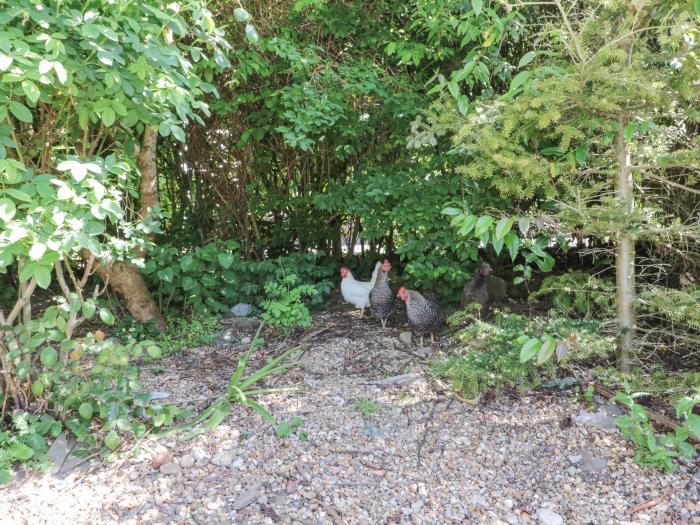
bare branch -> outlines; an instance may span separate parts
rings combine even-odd
[[[23,295],[15,304],[13,308],[7,318],[5,324],[12,325],[17,317],[28,302],[36,287],[37,283],[36,279],[32,278],[27,285],[24,291]]]

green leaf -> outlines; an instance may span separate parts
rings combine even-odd
[[[687,429],[690,434],[694,435],[695,438],[700,439],[700,417],[696,414],[689,414],[686,421],[685,425]]]
[[[9,222],[14,217],[16,213],[16,209],[14,203],[10,199],[6,198],[0,198],[0,218],[5,222]]]
[[[29,123],[33,122],[33,117],[31,111],[24,105],[14,100],[9,102],[9,110],[18,120]]]
[[[468,98],[464,95],[459,95],[457,98],[458,109],[462,115],[466,115],[468,111],[469,107],[469,105]]]
[[[104,445],[111,450],[115,450],[121,445],[121,440],[118,434],[114,431],[113,431],[106,435],[104,441]]]
[[[12,480],[12,476],[8,468],[0,468],[0,485],[6,484],[10,482]]]
[[[623,135],[626,141],[627,139],[628,141],[632,139],[634,135],[634,124],[630,123],[625,126],[623,131]]]
[[[529,51],[529,52],[522,56],[518,64],[518,69],[519,69],[527,65],[534,59],[536,55],[535,51]]]
[[[87,319],[89,319],[93,317],[96,312],[96,307],[94,303],[92,302],[87,301],[82,304],[82,310],[83,316]]]
[[[116,116],[114,111],[110,106],[102,111],[102,115],[101,116],[103,124],[107,127],[109,127],[115,122]]]
[[[236,8],[233,13],[234,15],[235,20],[239,22],[245,22],[250,19],[250,15],[245,9],[241,8]]]
[[[460,93],[459,87],[458,85],[455,81],[451,80],[447,83],[448,90],[452,96],[456,99],[459,97]]]
[[[538,365],[542,364],[547,361],[551,358],[555,350],[556,346],[556,339],[549,337],[547,337],[539,349],[537,353],[537,363]]]
[[[99,312],[99,315],[101,319],[105,324],[109,325],[113,325],[115,321],[114,315],[113,315],[109,309],[105,308],[101,308]]]
[[[465,219],[461,227],[459,228],[458,233],[463,236],[467,236],[473,229],[477,222],[478,217],[474,215],[468,215]]]
[[[29,80],[24,80],[21,85],[24,92],[26,96],[32,104],[36,104],[40,97],[41,93],[37,86],[33,82]]]
[[[51,281],[51,273],[50,269],[44,266],[35,266],[34,275],[38,286],[43,289],[48,289]]]
[[[2,53],[0,53],[0,71],[6,71],[11,65],[13,61],[13,57],[11,57]]]
[[[25,202],[32,202],[31,198],[26,192],[12,188],[6,188],[4,191],[5,194],[9,195],[17,200]]]
[[[151,345],[146,348],[147,352],[151,358],[155,359],[159,359],[162,355],[161,350],[158,346],[154,345]]]
[[[485,215],[480,217],[477,221],[474,231],[474,235],[477,237],[481,237],[488,231],[489,227],[493,224],[494,220],[492,216]]]
[[[93,409],[92,404],[88,402],[83,402],[80,406],[78,411],[81,417],[84,419],[90,420],[92,418],[93,414]]]
[[[186,141],[185,140],[185,134],[184,130],[180,127],[174,124],[171,128],[173,136],[179,141],[182,142]]]
[[[167,137],[171,132],[171,128],[170,123],[166,121],[162,121],[159,126],[158,130],[160,135],[163,137]]]
[[[218,260],[220,265],[225,269],[226,269],[230,268],[233,263],[234,259],[234,258],[233,254],[229,253],[220,253],[218,256]]]
[[[519,248],[521,244],[520,240],[515,233],[509,232],[505,237],[505,243],[512,260],[513,262],[516,258],[518,253]]]
[[[537,352],[538,345],[540,344],[540,340],[536,338],[530,338],[522,347],[520,353],[520,362],[524,363],[531,360]]]
[[[245,28],[245,34],[247,38],[250,42],[254,44],[258,42],[259,40],[259,36],[255,27],[251,24],[247,24]]]
[[[481,14],[483,7],[483,0],[472,0],[472,8],[477,17]]]
[[[22,461],[26,461],[30,459],[34,456],[34,450],[28,446],[22,443],[13,443],[8,449],[11,455],[17,460]]]
[[[447,207],[443,209],[441,213],[445,215],[451,216],[455,216],[461,214],[459,213],[463,213],[458,209],[453,207]]]
[[[589,149],[587,145],[579,145],[575,151],[575,159],[578,165],[580,166],[584,164],[587,158],[589,153]]]
[[[513,218],[502,218],[497,224],[495,231],[495,239],[500,241],[505,237],[507,233],[509,233],[512,227],[513,223]]]
[[[700,0],[694,0],[694,9],[697,16],[700,17]]]
[[[52,347],[48,347],[43,349],[40,355],[40,360],[43,365],[48,368],[52,368],[56,364],[58,360],[58,354],[56,350]]]
[[[28,253],[31,260],[36,261],[40,260],[46,252],[47,248],[45,244],[40,242],[36,242],[31,248]]]
[[[521,71],[512,79],[509,90],[513,91],[522,86],[523,86],[529,82],[531,78],[531,74],[530,71]]]

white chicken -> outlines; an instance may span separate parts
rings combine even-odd
[[[375,265],[370,282],[356,280],[351,271],[345,267],[340,268],[341,282],[341,292],[345,301],[350,303],[361,310],[361,317],[363,316],[364,310],[369,304],[369,294],[375,283],[379,269],[382,264],[379,260]]]

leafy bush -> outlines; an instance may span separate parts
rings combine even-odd
[[[46,452],[50,449],[45,436],[55,438],[59,435],[63,426],[48,415],[32,415],[25,413],[15,413],[12,417],[12,424],[5,430],[0,430],[0,485],[8,483],[12,478],[11,469],[14,463],[22,463],[32,468],[42,468],[48,465],[49,461]]]
[[[598,317],[598,316],[609,317],[614,315],[615,303],[615,285],[611,282],[581,271],[570,271],[562,275],[556,276],[550,276],[544,279],[538,291],[531,293],[530,298],[549,298],[558,311],[567,314],[577,314]]]
[[[177,353],[184,349],[205,346],[213,343],[217,338],[217,334],[220,328],[220,317],[216,315],[195,314],[185,317],[180,313],[166,316],[167,332],[163,333],[151,323],[142,323],[128,316],[115,327],[114,335],[122,339],[140,341],[148,339],[154,340],[165,354]]]
[[[278,282],[271,281],[266,284],[265,289],[268,299],[263,302],[264,313],[262,317],[273,327],[277,328],[306,327],[311,326],[312,320],[309,310],[304,302],[305,298],[312,299],[320,294],[314,285],[300,284],[296,274],[290,274],[285,276]]]
[[[700,439],[700,417],[692,413],[694,405],[700,404],[700,388],[696,388],[696,394],[682,399],[676,405],[677,416],[685,421],[684,426],[676,428],[675,432],[663,434],[658,440],[654,430],[649,420],[645,407],[634,401],[647,393],[632,393],[629,385],[625,383],[625,392],[619,392],[613,397],[613,401],[618,401],[630,410],[630,414],[617,417],[616,423],[624,436],[632,440],[636,447],[634,461],[641,465],[661,468],[669,472],[674,470],[678,467],[674,459],[680,456],[690,460],[695,454],[695,448],[688,442],[689,434]]]
[[[324,253],[298,253],[272,260],[252,261],[243,259],[236,241],[226,241],[207,244],[186,252],[172,245],[159,246],[153,251],[143,270],[157,296],[161,306],[182,305],[198,313],[223,313],[236,303],[260,303],[265,295],[265,287],[268,282],[282,279],[288,273],[295,273],[300,281],[314,286],[319,293],[314,295],[311,304],[319,304],[334,286],[330,279],[335,273],[335,264],[324,261]]]
[[[537,339],[540,346],[550,340],[566,340],[575,349],[561,359],[562,365],[571,360],[587,360],[593,357],[608,358],[614,350],[614,339],[600,335],[600,325],[595,321],[576,320],[560,317],[537,317],[532,319],[503,310],[496,310],[492,322],[485,322],[463,311],[457,312],[449,318],[450,324],[459,325],[466,321],[471,324],[455,333],[455,337],[466,345],[456,353],[441,356],[433,361],[432,368],[436,376],[448,380],[453,388],[469,400],[476,401],[486,392],[497,393],[509,388],[524,390],[540,385],[545,377],[552,379],[557,376],[557,367],[553,360],[544,360],[538,368],[529,360],[522,360],[523,340],[531,340],[531,334],[542,333],[547,335]]]

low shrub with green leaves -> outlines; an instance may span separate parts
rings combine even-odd
[[[319,292],[315,286],[306,284],[300,284],[296,274],[288,274],[278,281],[269,281],[264,288],[268,297],[263,303],[264,312],[262,316],[272,327],[284,329],[295,327],[307,327],[312,325],[312,318],[305,302],[318,296]]]
[[[140,341],[148,339],[154,340],[166,355],[180,352],[185,349],[209,345],[216,341],[220,326],[220,319],[219,315],[203,314],[194,314],[183,317],[182,313],[177,313],[166,316],[167,332],[163,333],[154,326],[152,322],[148,323],[141,323],[128,316],[115,327],[114,335],[122,339]]]
[[[46,414],[40,416],[26,413],[14,413],[12,417],[12,423],[4,430],[0,430],[0,485],[8,483],[12,478],[11,470],[14,464],[22,463],[31,468],[42,469],[50,464],[47,454],[49,447],[47,438],[57,438],[62,429],[62,424]]]
[[[613,401],[617,401],[629,409],[629,414],[623,415],[616,418],[616,423],[623,435],[632,441],[635,446],[635,462],[641,465],[661,468],[669,472],[674,471],[678,465],[675,458],[682,457],[690,460],[696,453],[695,447],[688,442],[690,435],[700,440],[700,416],[693,413],[693,408],[700,403],[700,387],[696,387],[694,395],[685,397],[679,400],[676,405],[676,415],[684,424],[676,428],[674,432],[669,432],[658,437],[649,419],[646,407],[636,402],[639,397],[649,395],[644,392],[632,392],[629,384],[625,383],[623,392],[619,392],[613,397]]]
[[[547,358],[536,363],[530,359],[523,359],[522,352],[524,341],[536,339],[539,347],[545,346],[547,353],[552,341],[566,340],[571,347],[565,356],[560,356],[560,365],[573,360],[608,359],[614,351],[614,339],[600,335],[600,325],[597,321],[575,320],[562,317],[536,317],[532,319],[503,310],[496,310],[490,322],[483,321],[463,311],[456,312],[449,319],[450,324],[459,325],[468,322],[468,326],[458,331],[454,336],[465,345],[455,352],[440,356],[433,361],[432,368],[436,377],[446,380],[469,401],[476,401],[486,392],[498,393],[507,389],[526,390],[540,385],[544,380],[553,379],[558,375],[556,362]],[[556,346],[556,342],[551,348],[553,353]],[[542,334],[536,338],[534,334]]]
[[[581,271],[570,271],[561,275],[548,277],[544,279],[539,290],[530,294],[531,299],[549,298],[555,309],[562,313],[586,315],[596,317],[610,317],[614,315],[615,301],[615,286],[613,282]]]
[[[297,253],[276,259],[256,260],[245,260],[239,250],[240,245],[235,240],[211,243],[186,251],[171,245],[158,246],[152,253],[143,270],[162,308],[179,305],[198,313],[220,313],[228,310],[237,303],[261,303],[266,296],[265,288],[268,282],[282,279],[288,273],[296,274],[300,282],[311,285],[317,290],[310,303],[319,305],[335,284],[330,279],[335,276],[336,264],[327,260],[323,252],[313,253]]]

